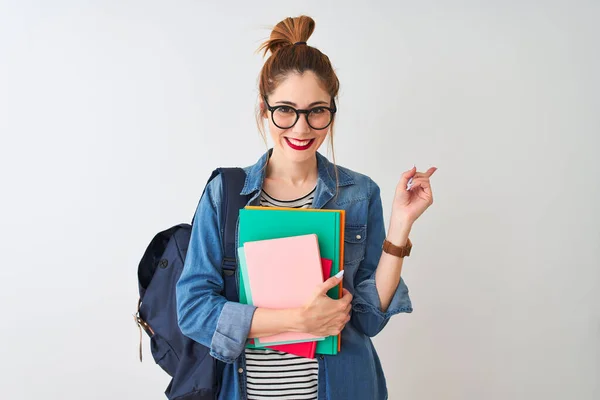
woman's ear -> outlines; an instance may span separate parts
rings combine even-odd
[[[267,118],[266,105],[263,99],[260,99],[259,102],[260,111],[262,118]]]

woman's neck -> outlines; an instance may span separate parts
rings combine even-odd
[[[302,162],[294,162],[287,159],[282,156],[274,149],[267,165],[266,178],[272,180],[280,182],[295,187],[299,187],[308,184],[315,185],[318,177],[317,160],[316,156]]]

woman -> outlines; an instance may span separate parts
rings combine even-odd
[[[183,333],[212,350],[210,354],[226,363],[220,399],[354,399],[367,400],[387,398],[386,382],[379,359],[370,339],[382,330],[392,315],[412,310],[407,288],[401,276],[404,253],[410,245],[408,237],[414,222],[433,202],[429,179],[436,167],[420,174],[414,167],[402,175],[395,192],[389,229],[386,236],[379,188],[370,178],[330,162],[317,151],[327,136],[332,137],[339,83],[328,57],[306,43],[314,29],[314,21],[308,16],[281,20],[260,49],[271,53],[261,72],[259,83],[260,96],[258,114],[259,128],[266,119],[274,145],[256,164],[245,169],[247,177],[242,194],[252,194],[250,205],[346,209],[344,277],[332,277],[321,285],[303,308],[286,310],[265,309],[228,301],[222,295],[220,228],[221,181],[217,178],[210,182],[198,207],[196,220],[182,274],[177,286],[179,323]],[[319,336],[343,334],[340,354],[307,359],[271,350],[245,350],[247,339],[272,335],[289,331],[304,332]],[[336,301],[328,297],[326,292],[340,283],[343,278],[343,296]]]

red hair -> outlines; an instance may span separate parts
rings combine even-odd
[[[312,71],[318,78],[321,86],[330,96],[333,102],[339,94],[339,81],[328,56],[316,48],[306,44],[315,29],[315,21],[310,17],[304,15],[297,17],[289,17],[279,22],[273,29],[269,39],[262,44],[257,51],[263,53],[263,57],[270,53],[261,70],[258,85],[260,102],[264,96],[268,97],[277,87],[283,81],[292,73],[302,74],[307,71]],[[267,110],[263,107],[259,107],[256,116],[258,127],[266,143],[266,136],[264,131],[263,118]],[[333,130],[335,118],[329,128],[330,134],[329,141],[335,165],[335,156],[333,150]]]

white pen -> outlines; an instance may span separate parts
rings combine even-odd
[[[412,184],[413,178],[410,178],[407,184],[407,186],[406,190],[410,190],[412,186]],[[413,166],[411,169],[415,167],[414,163]]]

